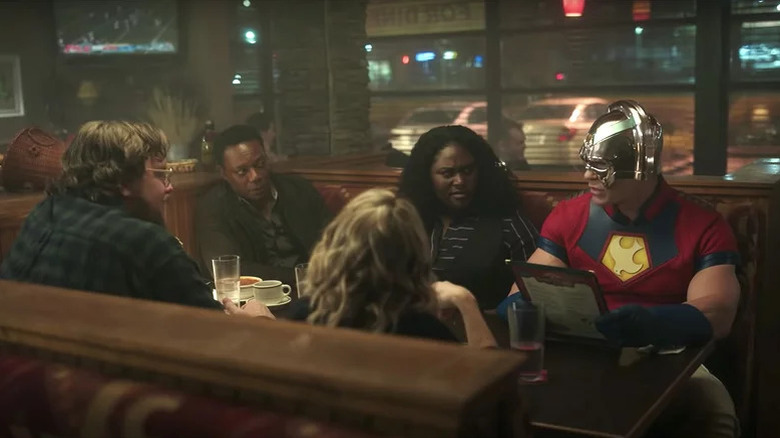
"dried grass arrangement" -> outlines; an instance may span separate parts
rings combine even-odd
[[[198,107],[197,103],[159,88],[154,88],[148,105],[146,114],[150,122],[162,129],[168,138],[171,145],[168,160],[180,160],[189,158],[188,147],[199,130],[201,123],[198,113]]]

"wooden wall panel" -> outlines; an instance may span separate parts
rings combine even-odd
[[[172,181],[174,188],[166,203],[164,215],[168,229],[181,240],[185,250],[192,256],[197,248],[194,233],[193,213],[197,196],[217,181],[219,176],[209,173],[190,173],[173,175]],[[42,192],[34,193],[6,193],[0,193],[0,264],[9,250],[26,216],[44,196]]]

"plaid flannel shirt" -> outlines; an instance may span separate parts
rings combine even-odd
[[[15,242],[0,268],[0,278],[67,288],[209,308],[222,308],[213,298],[212,289],[201,275],[195,262],[185,253],[178,240],[162,226],[132,217],[120,205],[104,205],[81,198],[63,194],[49,196],[35,207],[25,221]]]

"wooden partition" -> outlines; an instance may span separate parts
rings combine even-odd
[[[748,436],[770,436],[780,428],[780,390],[780,374],[776,371],[780,358],[776,343],[780,336],[780,295],[775,291],[780,275],[780,221],[780,177],[777,171],[777,163],[768,160],[755,163],[737,174],[726,177],[669,177],[669,182],[674,187],[711,203],[731,224],[738,238],[742,260],[740,275],[743,291],[740,312],[729,339],[720,344],[718,351],[729,359],[720,374],[727,380]],[[308,157],[275,164],[275,171],[299,175],[312,181],[335,211],[356,194],[370,187],[396,188],[401,169],[385,167],[383,155],[374,154],[349,157]],[[516,184],[526,213],[538,227],[558,200],[573,196],[587,188],[580,174],[575,173],[518,172]],[[217,175],[197,173],[174,176],[175,190],[166,207],[166,216],[169,229],[181,239],[187,251],[194,255],[197,244],[192,225],[192,213],[197,194],[216,182]],[[0,195],[0,260],[9,247],[24,217],[42,195]]]
[[[380,435],[431,437],[523,436],[517,391],[517,372],[522,356],[500,350],[481,350],[452,344],[385,335],[376,335],[353,330],[316,327],[302,323],[225,316],[222,312],[4,281],[0,281],[0,354],[22,354],[129,379],[147,381],[186,392],[337,423]]]
[[[175,174],[172,179],[174,191],[166,203],[164,214],[169,230],[181,240],[186,251],[190,254],[195,254],[196,250],[195,244],[193,211],[197,196],[217,181],[219,178],[217,174],[197,172],[193,173]],[[22,222],[35,205],[42,200],[44,196],[43,192],[27,193],[18,193],[0,192],[0,263],[10,249],[12,244],[19,232]]]
[[[193,211],[197,196],[206,190],[219,180],[219,176],[215,173],[195,172],[191,173],[173,174],[172,181],[174,190],[166,203],[164,214],[168,229],[181,240],[186,251],[194,256],[197,251],[194,229]],[[43,192],[25,193],[13,193],[0,190],[0,263],[10,249],[26,216],[44,196]],[[383,160],[383,155],[372,154],[356,156],[333,157],[307,156],[279,164],[280,171],[287,171],[291,168],[303,167],[312,168],[339,166],[357,167],[364,166],[375,166]]]

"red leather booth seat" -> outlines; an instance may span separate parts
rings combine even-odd
[[[206,397],[189,395],[150,384],[106,377],[98,373],[14,355],[0,354],[0,437],[139,437],[240,438],[244,437],[293,438],[311,437],[324,438],[358,438],[370,435],[307,419],[235,405]]]

